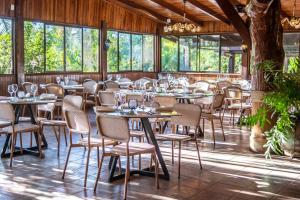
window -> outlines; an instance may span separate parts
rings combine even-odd
[[[284,70],[287,71],[294,68],[296,64],[295,62],[295,58],[298,57],[299,57],[300,41],[300,33],[284,33],[283,38],[283,45],[285,53],[284,66]]]
[[[219,55],[220,41],[220,37],[217,35],[202,35],[204,36],[200,36],[200,71],[215,72],[219,72]]]
[[[224,73],[241,73],[242,65],[242,48],[241,50],[242,41],[241,37],[237,34],[225,34],[221,36],[221,72]]]
[[[131,35],[129,34],[123,33],[119,33],[119,71],[130,71],[131,69]]]
[[[173,72],[177,71],[178,67],[178,38],[174,36],[166,36],[161,38],[161,63],[162,71]]]
[[[197,36],[185,36],[179,38],[179,42],[180,46],[179,50],[180,54],[180,71],[197,71],[198,69],[198,62],[199,64],[198,57],[198,47]]]
[[[154,71],[154,37],[151,35],[144,35],[143,40],[143,67],[144,71],[148,71],[149,72]]]
[[[154,36],[152,35],[133,34],[129,33],[125,33],[114,31],[108,31],[107,38],[110,42],[110,45],[107,54],[108,72],[131,71],[154,71]]]
[[[12,45],[12,20],[0,18],[0,74],[12,74],[13,72],[12,53],[13,48]]]
[[[242,57],[241,44],[241,38],[236,34],[228,34],[223,37],[223,35],[208,35],[176,36],[163,36],[161,39],[161,63],[162,71],[169,72],[183,71],[190,72],[218,72],[229,73],[241,73],[241,63]]]
[[[51,25],[37,22],[24,21],[24,46],[25,68],[25,73],[28,74],[51,72],[99,72],[99,31],[96,29]]]

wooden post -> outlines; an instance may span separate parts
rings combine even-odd
[[[15,70],[16,80],[17,84],[20,84],[24,82],[25,81],[24,64],[24,29],[23,10],[23,0],[16,0],[15,3]]]
[[[107,49],[105,49],[105,42],[107,39],[107,23],[105,21],[101,21],[101,26],[100,43],[100,62],[101,62],[100,64],[102,76],[102,80],[106,80],[107,78]]]
[[[278,63],[278,68],[283,66],[284,53],[282,40],[283,36],[283,29],[281,23],[280,17],[281,13],[281,5],[280,0],[251,0],[246,9],[247,14],[250,18],[250,32],[252,43],[252,57],[254,61],[254,66],[252,72],[252,89],[254,90],[252,94],[252,114],[256,113],[259,107],[261,107],[261,101],[264,95],[268,88],[265,83],[264,75],[263,71],[255,67],[258,64],[263,62],[267,60],[271,60]],[[250,147],[252,151],[259,152],[264,152],[263,146],[266,142],[264,133],[267,128],[266,126],[263,130],[260,126],[256,125],[252,128],[250,139]]]
[[[158,73],[162,72],[161,71],[161,38],[160,34],[159,29],[157,29],[155,39],[155,71],[157,76],[156,78],[158,77]]]
[[[246,80],[249,80],[250,78],[250,51],[249,49],[245,49],[247,50],[243,51],[242,56],[242,78]]]

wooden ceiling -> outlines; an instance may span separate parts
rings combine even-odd
[[[140,11],[162,23],[165,23],[167,19],[171,19],[171,21],[176,22],[183,22],[183,0],[109,0],[117,3],[124,4],[129,7],[133,9],[137,9]],[[216,2],[216,0],[186,0],[186,17],[188,21],[201,25],[204,22],[218,21],[226,24],[230,24],[230,20],[226,16]],[[281,0],[282,6],[282,17],[292,16],[293,10],[294,0]],[[246,5],[249,0],[228,0],[234,5]],[[300,0],[297,0],[296,16],[300,16]]]

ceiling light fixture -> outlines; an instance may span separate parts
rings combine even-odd
[[[300,18],[295,16],[296,2],[296,0],[294,1],[293,16],[291,18],[289,17],[284,18],[281,22],[283,26],[285,23],[286,21],[290,26],[295,28],[298,29],[300,28]]]
[[[184,19],[183,23],[176,23],[172,25],[170,25],[171,21],[169,20],[167,20],[167,24],[164,27],[164,32],[167,33],[182,33],[186,32],[197,33],[201,31],[201,27],[196,25],[192,23],[187,23],[186,20],[186,12],[185,10],[186,0],[183,0],[184,8]]]

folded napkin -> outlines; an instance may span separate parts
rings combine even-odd
[[[95,112],[113,112],[116,110],[112,107],[108,106],[95,106],[94,109]]]
[[[40,100],[55,100],[57,98],[54,94],[50,94],[44,93],[40,95]]]

